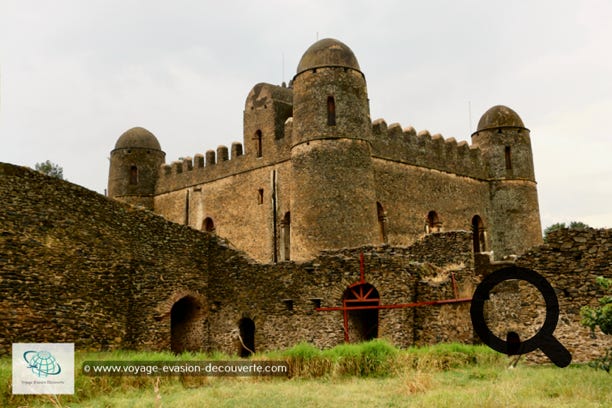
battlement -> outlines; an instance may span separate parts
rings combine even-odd
[[[284,160],[276,154],[269,154],[263,157],[258,157],[254,154],[244,155],[243,143],[233,142],[230,148],[221,144],[214,150],[207,150],[204,154],[198,153],[191,157],[180,158],[170,163],[162,164],[159,169],[159,178],[157,183],[156,194],[164,193],[229,176]],[[292,127],[289,119],[287,127]]]
[[[486,178],[485,166],[480,149],[476,146],[470,146],[467,141],[457,142],[455,138],[445,139],[440,133],[432,135],[428,130],[422,130],[418,132],[411,125],[403,129],[399,123],[387,124],[384,119],[377,119],[372,124],[373,138],[372,143],[373,157],[400,162],[408,164],[475,178]]]

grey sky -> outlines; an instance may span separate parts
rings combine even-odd
[[[612,133],[609,129],[612,112],[612,1],[381,1],[150,1],[48,1],[0,0],[0,161],[30,166],[48,159],[63,166],[66,179],[102,193],[106,185],[109,153],[118,137],[130,127],[143,126],[157,136],[170,161],[242,140],[242,112],[247,94],[255,83],[290,81],[303,52],[318,38],[334,37],[351,46],[367,79],[372,119],[378,118],[468,141],[481,115],[492,105],[503,104],[515,109],[531,132],[543,225],[579,220],[597,227],[612,227]]]

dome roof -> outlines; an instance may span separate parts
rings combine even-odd
[[[345,44],[335,39],[327,38],[318,41],[309,47],[303,55],[297,67],[297,74],[307,70],[313,69],[318,67],[335,66],[351,68],[360,71],[358,62],[352,50]]]
[[[508,107],[501,105],[495,105],[483,114],[479,121],[478,125],[477,132],[483,130],[494,128],[507,127],[512,127],[525,128],[523,122],[517,113]]]
[[[141,127],[134,127],[123,133],[116,142],[115,149],[126,148],[140,148],[156,150],[161,150],[160,144],[156,137],[149,131]]]

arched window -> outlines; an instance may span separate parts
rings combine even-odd
[[[442,224],[437,213],[437,212],[432,210],[427,214],[425,230],[426,230],[426,233],[440,232]]]
[[[327,101],[327,124],[330,126],[335,126],[336,124],[336,116],[335,101],[333,96],[328,96]]]
[[[512,167],[511,146],[505,146],[505,166],[507,170],[511,170],[513,168]]]
[[[380,202],[377,202],[377,214],[380,236],[381,240],[383,243],[387,243],[387,236],[386,225],[387,219],[386,214],[383,207]]]
[[[283,218],[281,222],[281,238],[282,242],[281,247],[281,259],[286,261],[290,260],[290,235],[291,225],[290,212],[287,212]]]
[[[262,149],[263,151],[262,144],[262,131],[258,129],[255,133],[254,139],[255,143],[256,157],[262,157]]]
[[[215,231],[215,226],[213,221],[212,218],[208,217],[206,217],[203,222],[202,226],[202,230],[206,231],[207,232],[211,232],[211,233]]]
[[[472,219],[473,246],[474,253],[486,252],[486,232],[483,221],[479,215],[475,215]]]
[[[133,165],[130,168],[130,173],[129,184],[132,185],[137,185],[138,183],[138,170],[137,166]]]

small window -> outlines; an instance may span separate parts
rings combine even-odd
[[[310,299],[315,309],[321,307],[322,299],[318,298],[314,298]]]
[[[258,202],[258,205],[262,205],[264,200],[264,189],[258,189],[258,194],[257,198]]]
[[[512,168],[511,148],[510,146],[505,146],[505,166],[507,170],[511,170]]]
[[[327,99],[327,114],[328,112],[327,122],[328,126],[335,126],[336,124],[336,118],[335,101],[333,96],[329,96]]]
[[[257,130],[254,137],[255,143],[256,157],[262,157],[262,132],[261,130]]]
[[[137,185],[138,183],[138,170],[137,166],[133,165],[130,169],[130,175],[129,184],[132,185]]]
[[[294,301],[291,299],[283,299],[283,303],[285,304],[286,310],[291,311],[293,311],[294,305]]]

